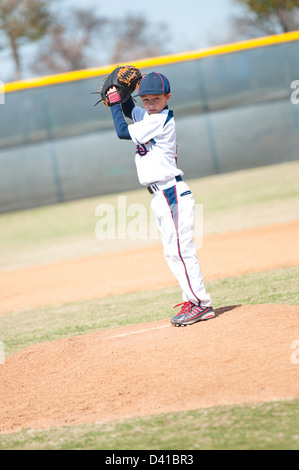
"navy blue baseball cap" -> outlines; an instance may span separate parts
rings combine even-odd
[[[139,84],[137,96],[161,94],[170,93],[170,84],[166,76],[160,73],[153,72],[148,74],[143,77]]]

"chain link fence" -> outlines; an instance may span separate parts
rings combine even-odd
[[[172,91],[169,107],[174,110],[176,120],[178,141],[178,165],[184,171],[186,179],[299,159],[299,102],[296,83],[299,79],[299,40],[269,46],[242,50],[235,52],[140,69],[144,73],[154,70],[165,74],[170,80]],[[99,96],[90,94],[100,88],[102,77],[91,78],[35,88],[31,88],[0,95],[0,212],[22,209],[87,197],[130,190],[140,187],[137,178],[134,160],[135,148],[131,141],[119,141],[115,132],[110,111],[102,103],[93,107]],[[136,98],[136,104],[141,104],[140,98]]]

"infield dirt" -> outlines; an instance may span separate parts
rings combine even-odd
[[[120,252],[104,254],[56,263],[10,271],[0,272],[0,314],[6,313],[17,310],[45,305],[86,300],[101,297],[155,289],[177,284],[164,259],[162,245],[158,244],[153,246]],[[287,223],[264,226],[229,233],[209,235],[204,240],[202,248],[197,252],[205,280],[209,280],[299,265],[298,235],[299,231],[299,220]]]
[[[7,358],[4,364],[0,366],[0,432],[7,433],[29,428],[70,425],[221,405],[285,399],[299,396],[299,368],[291,362],[291,343],[298,338],[299,306],[263,305],[229,305],[216,309],[216,318],[184,328],[171,327],[168,318],[161,321],[90,334],[32,346]],[[176,283],[168,269],[160,245],[122,253],[102,255],[76,260],[0,273],[2,314],[41,305],[69,302],[172,285]],[[297,241],[299,221],[207,237],[199,254],[205,280],[299,265]]]

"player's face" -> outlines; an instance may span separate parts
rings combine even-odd
[[[150,114],[160,113],[165,107],[167,103],[170,98],[171,94],[169,92],[169,94],[147,95],[141,96],[141,97],[145,110]]]

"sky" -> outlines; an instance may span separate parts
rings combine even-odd
[[[129,14],[144,16],[149,23],[165,23],[170,34],[171,41],[167,48],[170,53],[182,52],[206,48],[226,41],[230,34],[230,21],[234,13],[239,10],[234,0],[119,0],[106,1],[100,0],[85,0],[82,5],[82,0],[56,0],[58,10],[62,12],[70,7],[92,7],[98,13],[111,19],[121,19]],[[0,80],[5,81],[9,80],[13,72],[13,63],[11,59],[9,50],[0,51]],[[25,69],[24,78],[28,78],[33,75],[26,67],[26,60],[32,56],[35,46],[27,45],[22,48],[23,65]]]
[[[238,7],[234,0],[134,0],[112,0],[110,4],[106,1],[92,0],[85,0],[84,5],[91,5],[101,13],[110,17],[122,18],[127,14],[142,15],[151,23],[157,22],[167,24],[169,31],[170,31],[174,49],[179,49],[178,52],[209,47],[213,41],[221,40],[229,31],[229,21],[233,13],[237,11]],[[78,5],[82,4],[82,0],[63,0],[66,5]]]
[[[216,41],[226,35],[229,31],[229,21],[232,15],[237,9],[235,0],[135,0],[112,0],[111,3],[97,0],[85,0],[84,6],[90,5],[105,16],[121,18],[129,14],[139,15],[143,16],[151,23],[157,22],[167,24],[175,48],[180,48],[180,51],[198,49],[211,46],[211,41]],[[82,0],[63,0],[64,4],[78,6],[82,5]]]

